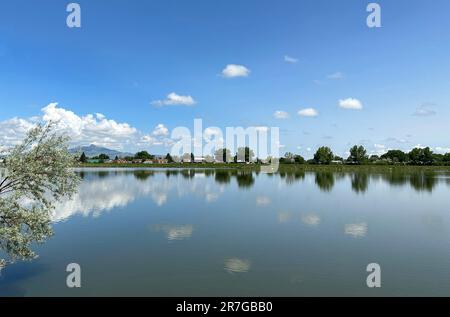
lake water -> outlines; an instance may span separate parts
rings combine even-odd
[[[45,243],[36,247],[39,258],[31,262],[20,262],[6,267],[0,274],[0,295],[35,296],[55,295],[59,296],[130,295],[149,296],[251,296],[360,295],[364,296],[399,295],[450,295],[450,173],[444,172],[407,174],[398,172],[372,173],[303,173],[260,174],[227,170],[102,170],[81,170],[83,179],[78,193],[72,201],[59,204],[53,217],[55,235]],[[82,288],[70,290],[66,285],[66,265],[77,262],[82,268]],[[373,289],[366,287],[366,266],[370,263],[380,263],[382,288]]]

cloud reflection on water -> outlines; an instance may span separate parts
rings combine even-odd
[[[101,170],[81,170],[80,175],[84,180],[81,184],[78,192],[72,200],[58,203],[52,217],[53,221],[62,221],[76,214],[95,217],[106,211],[127,206],[140,197],[150,197],[156,206],[162,206],[168,203],[172,195],[179,197],[190,195],[201,197],[208,203],[215,203],[225,191],[227,186],[236,186],[231,181],[234,177],[240,190],[246,190],[256,185],[255,181],[259,176],[249,171],[235,170],[193,170],[177,170],[173,169],[161,170],[141,170],[103,169]],[[409,173],[404,173],[394,170],[388,170],[384,173],[351,172],[347,173],[341,172],[332,173],[327,171],[311,172],[287,171],[281,172],[275,176],[291,185],[297,182],[310,184],[311,178],[318,188],[324,192],[332,191],[337,181],[349,181],[351,189],[356,193],[363,194],[367,192],[372,180],[375,184],[380,182],[387,183],[391,186],[402,186],[409,185],[417,191],[431,191],[440,182],[449,185],[448,179],[439,174],[428,171]],[[271,196],[257,195],[256,200],[256,205],[261,207],[271,205]],[[304,216],[303,222],[310,225],[316,225],[320,223],[320,219]],[[279,221],[283,222],[287,221],[286,216],[281,215]],[[188,183],[179,180],[183,179],[188,180]],[[264,175],[268,177],[274,177],[274,175]],[[179,178],[176,182],[173,178]]]

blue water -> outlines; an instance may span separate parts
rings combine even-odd
[[[285,173],[270,175],[234,171],[194,170],[136,170],[128,169],[94,170],[80,170],[83,180],[73,200],[59,203],[52,218],[55,235],[43,244],[34,248],[39,255],[36,260],[9,265],[0,272],[0,295],[7,296],[97,296],[101,295],[140,296],[269,296],[352,295],[371,296],[450,295],[450,175],[444,172],[411,174],[399,173]],[[82,288],[68,288],[66,284],[66,265],[77,262],[81,267]],[[366,265],[377,262],[381,267],[382,288],[368,288],[366,284]]]

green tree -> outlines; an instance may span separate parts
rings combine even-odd
[[[167,153],[166,157],[165,157],[168,162],[169,163],[173,163],[174,161],[171,155],[169,154],[171,153]]]
[[[428,146],[425,148],[415,148],[408,153],[409,158],[411,163],[417,165],[431,165],[433,162],[433,153]]]
[[[443,158],[443,162],[447,163],[445,164],[450,164],[450,153],[446,153]]]
[[[371,155],[369,159],[370,162],[373,163],[379,160],[381,158],[377,155]]]
[[[382,159],[385,159],[389,160],[394,163],[404,163],[408,161],[408,154],[407,154],[400,150],[389,150],[389,151],[381,156]]]
[[[444,155],[443,154],[433,153],[432,156],[432,161],[433,165],[441,165],[445,164],[444,157]]]
[[[193,153],[191,153],[190,156],[191,163],[194,163],[195,161],[195,157]]]
[[[238,147],[237,156],[238,160],[244,161],[247,162],[253,162],[253,159],[255,155],[253,150],[248,147],[240,147],[239,149]]]
[[[285,159],[289,161],[289,160],[293,161],[294,160],[294,156],[296,156],[291,152],[286,152],[284,156]]]
[[[150,154],[146,151],[139,151],[141,152],[137,152],[134,157],[135,159],[146,160],[150,160],[154,158],[154,156]]]
[[[84,152],[83,152],[80,157],[79,160],[81,163],[85,163],[87,162],[87,158]]]
[[[294,158],[294,162],[297,164],[305,164],[305,159],[300,155],[295,155]]]
[[[31,250],[31,246],[36,243],[43,243],[52,233],[50,214],[54,208],[55,202],[65,197],[70,197],[75,193],[80,180],[73,170],[76,160],[68,150],[69,137],[54,132],[54,123],[43,126],[38,125],[30,130],[23,141],[18,145],[9,151],[6,169],[0,176],[0,247],[6,255],[8,259],[0,259],[0,266],[19,260],[26,260],[35,258],[36,254]]]
[[[354,145],[350,150],[350,154],[348,158],[348,162],[356,164],[361,164],[365,163],[368,159],[367,152],[365,148],[361,145],[360,146]]]
[[[107,155],[102,153],[102,155],[101,153],[98,157],[98,159],[103,160],[108,160],[111,158]]]
[[[230,162],[232,157],[231,156],[231,152],[229,149],[223,148],[215,151],[214,156],[215,156],[215,160],[219,162]]]
[[[339,161],[343,162],[345,160],[343,158],[337,155],[335,155],[333,160],[335,161]]]
[[[334,155],[332,151],[329,147],[323,146],[318,149],[314,155],[314,162],[318,164],[330,164],[334,157]]]

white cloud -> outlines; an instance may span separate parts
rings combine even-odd
[[[167,128],[161,124],[157,126],[151,135],[147,135],[126,123],[117,122],[99,113],[81,116],[69,110],[59,107],[57,103],[50,103],[49,105],[41,109],[42,113],[41,117],[35,117],[26,119],[20,118],[14,118],[0,122],[0,148],[3,150],[13,147],[22,141],[28,131],[38,122],[47,123],[51,121],[55,123],[56,129],[60,132],[66,133],[71,139],[70,146],[81,146],[92,144],[112,149],[129,151],[136,150],[143,146],[148,146],[157,144],[158,142],[167,146],[170,140],[165,138],[168,134]]]
[[[163,125],[165,124],[158,124],[155,128],[153,132],[152,131],[152,135],[157,136],[165,136],[169,135],[169,130]]]
[[[145,135],[141,137],[141,142],[143,143],[147,143],[151,144],[157,141],[156,140],[156,139],[152,137],[149,135]]]
[[[435,147],[433,150],[438,153],[443,154],[450,153],[450,148],[443,147],[437,146],[439,147]]]
[[[306,108],[298,111],[298,115],[305,117],[315,117],[319,114],[317,110],[313,108]]]
[[[191,95],[182,96],[184,95],[178,95],[177,93],[173,92],[169,94],[168,94],[165,100],[156,100],[151,102],[152,105],[157,106],[169,106],[174,105],[191,106],[196,104],[196,102]]]
[[[298,61],[298,59],[287,55],[284,56],[284,61],[288,63],[297,63]]]
[[[342,79],[346,76],[341,72],[337,72],[327,75],[328,80],[329,79],[332,79],[337,80]]]
[[[348,99],[343,99],[339,100],[339,106],[344,109],[357,110],[361,110],[363,107],[362,103],[357,99],[353,98],[346,98]]]
[[[57,106],[57,103],[52,103],[42,109],[44,114],[42,118],[44,122],[55,121],[58,129],[67,133],[71,138],[73,143],[80,144],[89,143],[112,148],[121,148],[123,144],[130,140],[136,138],[138,132],[136,128],[132,127],[127,123],[119,123],[100,114],[88,114],[84,116],[79,116],[73,112]]]
[[[374,144],[374,150],[369,153],[372,155],[376,155],[380,156],[384,154],[388,151],[387,147],[383,144]]]
[[[246,67],[242,65],[230,64],[223,69],[222,74],[223,76],[227,78],[242,77],[248,77],[251,71]]]
[[[273,115],[276,119],[287,119],[289,118],[289,114],[288,113],[284,111],[278,110],[279,111],[275,111]]]
[[[418,116],[423,117],[436,115],[436,111],[431,108],[431,105],[433,104],[424,104],[420,106],[419,106],[413,114],[414,116]]]
[[[19,118],[14,118],[0,122],[0,150],[5,150],[11,147],[20,143],[24,137],[28,130],[32,128],[34,124],[28,120],[26,120]]]

